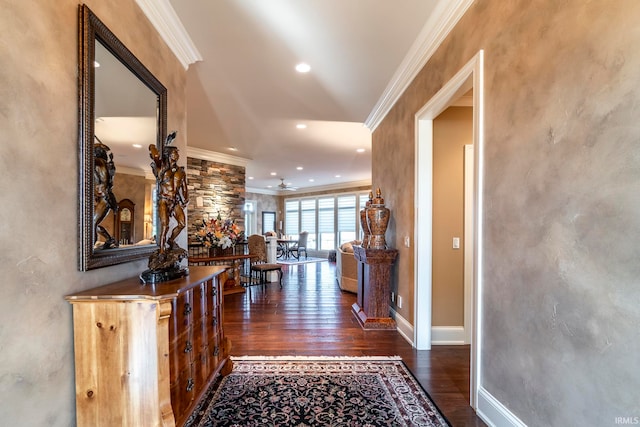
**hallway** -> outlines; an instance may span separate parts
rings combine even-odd
[[[469,405],[469,346],[437,346],[429,351],[417,351],[395,331],[363,331],[351,311],[351,306],[356,300],[356,295],[340,291],[335,279],[335,264],[327,262],[311,264],[284,266],[283,290],[275,283],[268,284],[266,290],[255,286],[245,293],[225,295],[225,334],[232,342],[231,355],[317,355],[338,356],[399,355],[453,426],[485,426]]]

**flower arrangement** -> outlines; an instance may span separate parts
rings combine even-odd
[[[202,227],[197,230],[196,235],[197,240],[209,248],[214,247],[219,247],[223,249],[229,248],[233,246],[244,237],[244,232],[240,231],[239,227],[235,224],[235,220],[231,219],[222,219],[219,213],[218,213],[217,217],[208,221],[202,219]]]

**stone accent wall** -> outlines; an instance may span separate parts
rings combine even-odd
[[[201,220],[215,217],[219,214],[223,219],[233,218],[240,227],[244,230],[244,215],[243,210],[245,199],[245,167],[231,165],[189,157],[187,161],[187,169],[189,196],[188,216],[189,220],[188,227],[188,239],[190,244],[196,242],[194,235],[196,231],[196,225],[201,224]]]

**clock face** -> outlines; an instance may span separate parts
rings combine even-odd
[[[121,210],[120,216],[120,220],[123,221],[131,221],[131,212],[129,209],[125,208]]]

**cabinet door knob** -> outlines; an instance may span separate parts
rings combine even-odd
[[[216,345],[214,348],[213,356],[214,354],[214,356],[218,356],[219,354],[219,346]]]
[[[189,392],[190,392],[193,390],[195,383],[193,379],[194,378],[189,378],[187,381],[186,391]]]
[[[192,344],[188,341],[187,341],[185,346],[184,353],[188,353],[192,351]]]
[[[185,316],[191,313],[192,312],[192,308],[190,304],[188,303],[186,303],[184,309],[184,314]]]

